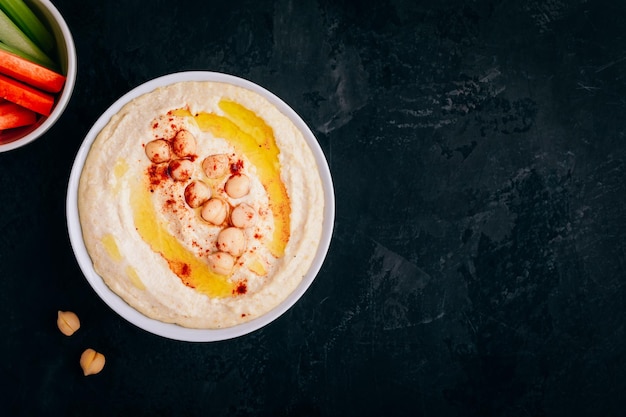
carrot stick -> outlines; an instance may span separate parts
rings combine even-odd
[[[1,73],[46,91],[55,93],[61,90],[65,82],[66,77],[40,65],[27,60],[19,56],[4,50],[0,45],[0,73]]]
[[[39,90],[6,76],[0,75],[0,97],[34,111],[45,116],[49,116],[54,104],[54,96],[48,93]]]
[[[37,121],[37,116],[35,112],[11,102],[4,101],[0,103],[0,130],[9,129],[33,124]]]

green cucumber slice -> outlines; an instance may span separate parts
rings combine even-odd
[[[0,41],[21,51],[26,54],[34,57],[40,61],[47,64],[45,66],[51,68],[55,66],[54,61],[47,56],[38,46],[34,44],[32,40],[19,29],[5,13],[0,10]]]
[[[43,23],[23,0],[0,0],[0,7],[4,12],[16,25],[23,32],[41,49],[48,54],[53,53],[55,46],[54,36],[48,30]]]

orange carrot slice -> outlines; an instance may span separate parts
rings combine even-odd
[[[37,116],[35,112],[11,102],[4,101],[0,103],[0,130],[9,129],[34,124],[37,120]]]
[[[66,77],[49,69],[35,63],[29,61],[17,55],[11,53],[0,48],[0,73],[7,75],[30,85],[48,92],[56,93],[61,90],[65,82]]]
[[[8,77],[0,75],[0,97],[34,111],[45,116],[49,116],[54,104],[54,96]]]

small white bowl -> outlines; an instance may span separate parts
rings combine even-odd
[[[77,60],[75,47],[72,35],[63,17],[54,5],[48,0],[25,0],[25,2],[51,31],[55,38],[58,58],[62,73],[67,77],[62,91],[56,95],[56,102],[49,117],[41,117],[35,125],[13,129],[0,133],[0,152],[4,152],[19,148],[39,138],[53,126],[63,113],[72,95],[75,83],[77,71]]]
[[[125,319],[140,328],[153,334],[176,340],[195,342],[209,342],[235,338],[252,332],[272,322],[293,306],[310,286],[321,268],[329,248],[334,225],[335,203],[332,179],[326,159],[315,137],[309,128],[293,109],[271,92],[249,81],[233,76],[214,72],[192,71],[171,74],[151,80],[133,89],[118,100],[102,114],[90,130],[79,149],[72,168],[69,180],[66,204],[66,210],[69,238],[78,263],[89,284],[108,306]],[[268,313],[248,322],[231,327],[219,329],[193,329],[162,322],[149,318],[133,308],[109,288],[103,280],[95,271],[83,239],[78,210],[78,186],[85,161],[91,146],[98,134],[121,108],[133,99],[160,87],[182,81],[211,81],[227,83],[246,88],[263,96],[291,120],[302,133],[315,158],[322,182],[325,202],[321,239],[310,268],[296,289],[281,303]]]

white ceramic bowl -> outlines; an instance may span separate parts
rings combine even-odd
[[[310,286],[320,269],[328,251],[334,226],[335,206],[333,185],[327,161],[314,135],[302,119],[289,106],[276,96],[265,89],[249,81],[223,73],[193,71],[176,73],[154,79],[133,89],[118,100],[98,119],[88,133],[77,154],[69,179],[66,207],[69,237],[78,263],[89,284],[107,305],[128,321],[148,332],[171,339],[194,342],[208,342],[235,338],[252,332],[270,323],[292,307]],[[311,267],[297,288],[280,304],[265,315],[240,325],[221,329],[192,329],[162,322],[149,318],[133,308],[112,291],[95,271],[91,260],[84,243],[78,213],[78,185],[85,160],[92,144],[98,134],[118,111],[132,99],[161,87],[180,81],[211,81],[228,83],[249,89],[263,96],[274,105],[299,128],[312,151],[323,183],[325,204],[322,237]]]
[[[19,148],[39,138],[54,125],[64,112],[73,92],[77,71],[77,60],[75,47],[72,35],[63,17],[53,4],[48,0],[25,0],[25,2],[33,11],[48,27],[54,35],[57,46],[57,53],[61,71],[66,77],[66,82],[61,92],[56,95],[56,102],[49,117],[41,117],[35,125],[21,128],[15,128],[0,134],[0,152],[4,152]]]

